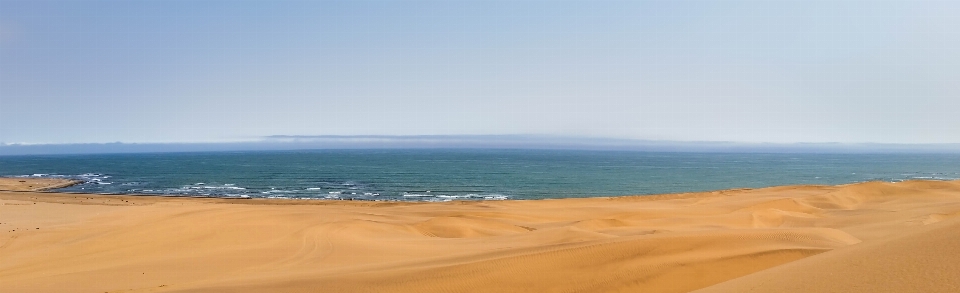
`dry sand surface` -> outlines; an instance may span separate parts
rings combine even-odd
[[[841,186],[792,186],[669,195],[579,199],[427,203],[169,198],[146,196],[116,196],[29,192],[0,192],[0,292],[687,292],[700,289],[704,292],[960,292],[960,182],[913,181],[897,183],[872,182]]]

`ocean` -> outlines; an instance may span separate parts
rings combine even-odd
[[[915,179],[954,180],[960,178],[960,154],[746,154],[724,153],[658,153],[621,151],[416,149],[412,150],[336,150],[72,155],[20,156],[0,156],[0,176],[74,178],[86,182],[58,191],[123,194],[301,199],[415,201],[533,199],[658,194],[801,184],[833,185],[877,180],[891,182]]]

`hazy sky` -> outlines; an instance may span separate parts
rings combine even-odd
[[[770,142],[860,142],[915,143],[960,142],[960,1],[847,1],[841,0],[765,1],[674,0],[654,1],[360,1],[78,1],[0,1],[0,143],[185,142],[246,140],[267,135],[353,135],[538,134],[647,139]]]

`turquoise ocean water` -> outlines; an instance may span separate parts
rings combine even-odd
[[[960,155],[916,154],[741,154],[719,153],[661,153],[602,151],[528,150],[432,150],[328,150],[306,151],[130,154],[34,156],[0,156],[0,176],[61,177],[80,179],[87,183],[61,190],[75,192],[244,197],[315,199],[352,199],[418,201],[529,199],[654,194],[798,184],[841,184],[876,180],[893,182],[914,179],[954,180],[960,178]]]

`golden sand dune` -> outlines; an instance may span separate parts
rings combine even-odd
[[[960,182],[913,181],[897,183],[872,182],[841,186],[793,186],[668,195],[578,199],[427,203],[401,203],[326,201],[202,199],[17,192],[0,194],[0,292],[688,292],[699,289],[709,292],[903,292],[910,286],[938,278],[944,281],[915,292],[931,292],[957,285],[960,217]]]
[[[749,275],[700,290],[694,292],[701,293],[728,292],[931,292],[960,292],[960,221],[953,220],[947,223],[922,227],[892,239],[871,242],[839,249]]]

